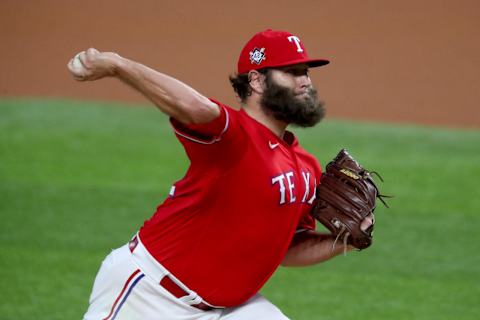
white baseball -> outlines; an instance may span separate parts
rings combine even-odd
[[[79,73],[83,73],[84,71],[84,67],[80,60],[80,53],[73,58],[72,67],[74,72]]]

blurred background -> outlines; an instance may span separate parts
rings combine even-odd
[[[0,95],[5,96],[40,96],[144,102],[143,98],[114,80],[105,81],[101,84],[79,84],[71,80],[65,65],[74,54],[91,46],[103,51],[114,51],[181,79],[208,95],[230,104],[237,104],[226,77],[236,70],[236,62],[241,48],[254,33],[268,28],[288,30],[302,39],[311,56],[331,58],[331,65],[311,72],[321,95],[327,102],[330,117],[396,122],[416,122],[454,126],[480,127],[480,110],[477,106],[480,96],[480,34],[480,3],[474,0],[338,1],[329,0],[284,1],[176,1],[140,0],[64,1],[56,0],[24,1],[2,0],[0,4]]]
[[[480,2],[471,0],[377,1],[215,1],[105,1],[1,0],[0,5],[0,283],[0,319],[80,319],[86,310],[93,281],[102,260],[112,249],[125,244],[167,195],[171,185],[182,177],[189,164],[165,117],[141,96],[113,78],[85,84],[73,81],[65,65],[76,53],[90,47],[118,53],[176,77],[206,94],[234,107],[238,106],[227,76],[235,72],[239,51],[254,33],[269,28],[288,30],[302,39],[312,57],[329,58],[332,64],[311,71],[311,76],[327,106],[327,119],[317,127],[306,130],[295,130],[303,146],[325,165],[344,146],[367,168],[379,172],[386,182],[379,184],[383,193],[393,195],[389,210],[378,204],[374,246],[309,268],[280,268],[261,292],[292,319],[478,319],[480,288],[479,280],[480,176],[480,76]]]

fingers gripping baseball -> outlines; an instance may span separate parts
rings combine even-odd
[[[68,62],[67,66],[74,79],[80,81],[90,81],[100,79],[104,77],[114,75],[115,69],[115,59],[120,58],[117,54],[110,52],[100,52],[94,48],[90,48],[77,54]]]
[[[69,62],[67,66],[70,71],[72,75],[75,79],[80,81],[87,80],[87,78],[90,72],[89,71],[89,67],[87,67],[87,51],[88,53],[89,51],[90,55],[94,54],[98,52],[98,50],[91,48],[86,51],[83,51],[75,55]]]

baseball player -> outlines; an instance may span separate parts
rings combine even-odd
[[[128,244],[111,252],[104,260],[95,280],[85,319],[213,319],[288,319],[281,311],[258,293],[261,288],[279,266],[305,266],[322,262],[351,247],[346,244],[334,244],[334,235],[315,232],[315,221],[309,213],[314,202],[321,169],[316,159],[302,148],[294,134],[286,130],[289,124],[310,128],[322,119],[325,112],[309,77],[309,69],[329,64],[328,59],[310,59],[300,38],[287,32],[268,29],[253,36],[244,47],[238,60],[238,73],[229,79],[241,102],[239,111],[201,94],[178,80],[111,52],[101,52],[91,48],[76,55],[67,65],[75,80],[87,81],[110,77],[116,77],[144,95],[169,117],[172,126],[190,161],[190,166],[183,179],[174,183],[167,198]],[[373,222],[367,217],[361,227],[368,228]]]

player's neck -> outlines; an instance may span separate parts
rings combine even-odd
[[[271,115],[265,113],[261,107],[259,103],[256,103],[252,102],[242,105],[242,107],[248,115],[271,130],[274,134],[281,138],[283,138],[286,129],[288,124],[282,121],[276,119]]]

